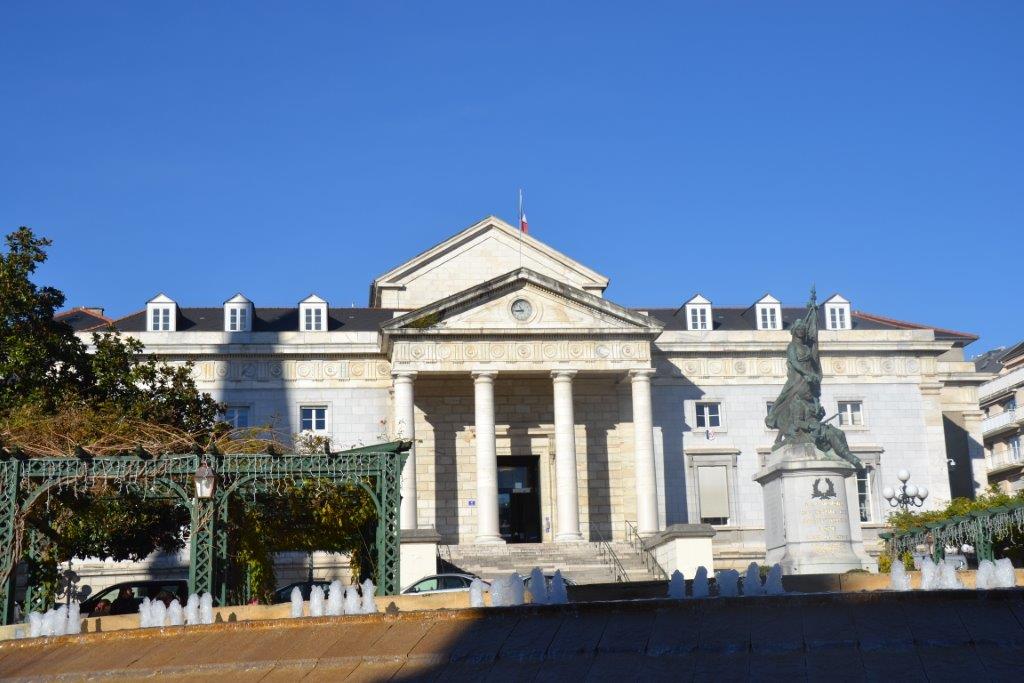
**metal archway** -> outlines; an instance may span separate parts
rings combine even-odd
[[[377,511],[376,545],[378,558],[376,583],[380,595],[396,594],[399,590],[400,496],[401,470],[411,443],[398,441],[335,453],[305,454],[167,454],[153,457],[143,453],[114,456],[32,458],[0,449],[0,624],[9,623],[13,610],[16,567],[21,555],[26,512],[45,494],[55,488],[90,488],[98,479],[126,487],[155,487],[187,501],[191,512],[189,592],[210,592],[221,605],[226,596],[226,585],[217,571],[224,566],[228,555],[226,521],[229,493],[247,486],[318,479],[360,485],[370,494]],[[219,485],[212,499],[191,498],[192,478],[201,463],[209,463],[217,474]]]

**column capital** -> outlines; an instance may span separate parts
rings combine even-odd
[[[405,380],[411,381],[415,379],[417,375],[417,371],[397,371],[392,373],[392,377],[394,381]]]
[[[579,373],[577,370],[567,369],[557,369],[550,372],[551,377],[556,380],[561,379],[570,380]]]
[[[484,381],[493,380],[497,376],[498,372],[494,370],[475,370],[470,373],[474,380],[475,381]]]
[[[653,368],[641,368],[637,369],[632,369],[627,372],[633,381],[637,380],[648,379],[652,377],[656,374],[656,370]]]

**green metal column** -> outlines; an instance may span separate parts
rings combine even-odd
[[[214,532],[214,576],[213,583],[216,589],[214,596],[215,602],[222,606],[227,604],[228,581],[229,568],[228,541],[229,496],[221,493],[217,498],[218,513],[216,526]]]
[[[189,592],[201,594],[207,592],[213,593],[215,589],[214,582],[216,558],[214,544],[216,509],[215,501],[211,499],[193,499],[192,510],[189,580]]]
[[[52,595],[47,596],[40,585],[38,575],[30,574],[26,590],[24,605],[26,614],[31,611],[44,612],[51,606]],[[42,563],[42,557],[50,543],[50,539],[33,527],[28,527],[27,532],[25,553],[31,571]]]
[[[20,462],[12,458],[0,461],[0,626],[11,623],[13,616],[16,570],[19,541],[16,526],[18,503],[17,497],[20,480]]]

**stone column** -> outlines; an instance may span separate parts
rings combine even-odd
[[[984,449],[984,440],[982,426],[985,415],[982,410],[963,410],[964,428],[967,434],[968,449],[975,486],[975,495],[982,495],[987,489],[989,484],[987,466]]]
[[[409,452],[403,468],[401,479],[401,492],[400,525],[403,530],[417,530],[417,512],[415,442],[415,418],[413,386],[416,372],[399,372],[393,374],[394,428],[396,438],[413,441],[413,445]]]
[[[498,486],[494,407],[494,379],[497,373],[492,371],[478,371],[471,373],[474,379],[477,500],[476,504],[477,516],[477,530],[476,543],[504,543],[500,535],[498,509]]]
[[[659,532],[657,501],[657,487],[655,457],[653,442],[653,425],[650,378],[656,372],[652,369],[630,370],[632,393],[637,511],[638,532],[642,534],[653,534]]]
[[[557,370],[552,372],[554,392],[555,463],[557,494],[557,526],[554,539],[558,542],[583,540],[580,530],[578,484],[574,422],[572,380],[577,372],[573,370]]]

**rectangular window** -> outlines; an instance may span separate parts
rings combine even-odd
[[[845,329],[847,328],[846,319],[846,309],[842,306],[828,306],[829,320],[829,329],[836,330]]]
[[[153,320],[152,321],[152,331],[170,331],[170,317],[171,309],[166,307],[152,309]]]
[[[300,411],[301,431],[323,432],[327,430],[327,408],[324,406],[301,406]]]
[[[839,409],[839,424],[842,426],[858,426],[863,425],[862,408],[862,402],[858,401],[841,401],[838,403]]]
[[[697,468],[698,492],[698,501],[701,523],[717,525],[726,525],[730,522],[727,466],[723,465],[703,466]]]
[[[229,323],[228,327],[229,331],[245,331],[248,326],[248,310],[244,308],[229,308]]]
[[[771,306],[765,306],[761,308],[761,329],[778,329],[777,319],[777,312],[775,308]]]
[[[1009,442],[1009,453],[1011,462],[1020,462],[1022,458],[1021,445],[1020,436],[1014,436]]]
[[[230,424],[233,428],[240,429],[248,428],[249,424],[249,408],[246,406],[234,406],[225,408],[222,421]]]
[[[774,401],[770,401],[766,402],[766,417],[770,414],[774,406]]]
[[[696,405],[696,426],[703,429],[712,428],[717,428],[721,426],[721,416],[720,403],[704,402],[698,402]]]
[[[694,330],[705,330],[709,329],[708,324],[708,308],[701,306],[696,306],[691,308],[690,309],[690,328]]]
[[[859,513],[861,522],[872,522],[871,496],[870,494],[871,488],[871,481],[870,470],[866,469],[859,469],[857,472],[857,484]]]
[[[323,331],[322,321],[323,323],[322,309],[310,307],[305,309],[304,322],[304,331]]]

